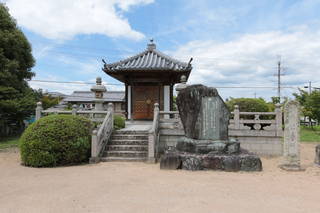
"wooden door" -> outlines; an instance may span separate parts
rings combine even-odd
[[[153,115],[154,105],[159,99],[159,87],[157,86],[134,86],[133,89],[133,119],[153,119]]]

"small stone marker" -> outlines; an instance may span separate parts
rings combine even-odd
[[[315,156],[316,154],[315,159],[315,165],[316,163],[319,167],[320,165],[320,145],[317,145],[315,149]]]
[[[298,102],[297,101],[293,101],[291,100],[286,103],[284,107],[284,122],[285,126],[284,135],[284,144],[283,155],[284,159],[283,164],[280,165],[280,169],[281,168],[288,171],[302,171],[301,167],[300,166],[300,151],[299,147],[300,137],[300,106]]]

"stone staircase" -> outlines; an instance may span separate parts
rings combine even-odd
[[[122,130],[118,130],[113,132],[111,139],[108,143],[105,151],[100,161],[146,161],[148,153],[148,131],[136,131],[128,130],[124,131]]]

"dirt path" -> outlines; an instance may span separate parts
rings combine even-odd
[[[222,213],[258,213],[294,212],[315,213],[320,213],[320,169],[313,164],[315,144],[303,144],[301,151],[302,164],[306,172],[283,172],[276,166],[280,163],[280,158],[263,158],[264,171],[259,173],[236,173],[205,171],[196,172],[182,171],[164,171],[159,169],[159,164],[154,165],[142,163],[102,163],[94,165],[89,165],[55,168],[44,168],[40,169],[24,167],[20,165],[18,153],[10,152],[0,152],[0,213],[10,212],[15,213],[56,212],[60,213],[87,212],[110,212],[114,213],[121,212],[181,212]]]

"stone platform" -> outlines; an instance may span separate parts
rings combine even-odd
[[[262,163],[259,157],[244,150],[240,148],[240,144],[237,142],[216,142],[208,143],[206,142],[198,143],[190,141],[186,142],[186,139],[178,142],[177,146],[167,150],[161,159],[160,164],[160,169],[167,169],[171,170],[182,169],[195,171],[198,170],[214,170],[233,171],[231,172],[240,171],[262,171]]]

